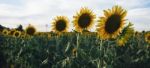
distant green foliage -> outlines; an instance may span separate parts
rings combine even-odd
[[[145,68],[143,67],[148,68],[150,67],[150,48],[148,44],[144,40],[144,38],[142,34],[139,36],[134,36],[131,38],[129,40],[125,45],[126,46],[119,46],[116,44],[116,40],[108,40],[104,41],[97,38],[96,34],[89,33],[83,34],[77,33],[74,33],[70,34],[64,34],[59,36],[55,35],[50,37],[49,39],[46,35],[40,36],[31,36],[28,38],[23,39],[7,36],[0,36],[0,62],[1,66],[0,68],[27,68],[104,68],[102,67],[111,68]],[[76,49],[74,52],[72,51]]]

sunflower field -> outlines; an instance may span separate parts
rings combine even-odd
[[[55,17],[53,21],[51,22],[52,26],[52,30],[49,32],[37,32],[35,27],[31,25],[30,25],[25,29],[21,29],[21,27],[17,29],[12,29],[1,27],[0,28],[0,68],[150,68],[150,31],[146,31],[140,32],[134,30],[133,24],[126,19],[127,11],[120,6],[116,5],[110,9],[104,10],[104,16],[100,16],[97,21],[96,19],[96,15],[91,10],[86,7],[81,8],[81,10],[74,15],[73,18],[73,26],[74,28],[72,32],[68,32],[69,27],[70,27],[69,23],[69,19],[65,16],[59,16]],[[90,31],[95,23],[97,23],[96,28],[97,29],[93,32]]]

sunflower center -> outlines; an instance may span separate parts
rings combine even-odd
[[[105,24],[105,29],[108,33],[112,34],[113,33],[120,28],[121,22],[121,16],[116,14],[115,14],[111,16],[107,19],[107,20]]]
[[[19,36],[19,33],[15,33],[15,36]]]
[[[66,22],[64,20],[61,20],[57,21],[56,25],[56,29],[59,31],[61,31],[65,30],[66,26]]]
[[[33,28],[28,28],[27,33],[27,34],[32,35],[35,33],[35,29]]]
[[[7,34],[7,32],[4,32],[4,34]]]
[[[85,28],[89,26],[91,23],[91,16],[89,14],[85,13],[86,14],[83,14],[79,17],[78,24],[81,28]]]

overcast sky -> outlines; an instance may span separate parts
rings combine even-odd
[[[34,25],[37,29],[39,31],[46,31],[46,27],[45,28],[46,23],[48,25],[48,29],[47,30],[50,31],[51,23],[51,22],[55,16],[63,15],[68,17],[70,19],[70,23],[71,23],[73,18],[72,18],[76,13],[76,12],[80,10],[81,7],[87,7],[93,10],[97,17],[102,16],[103,16],[103,10],[105,9],[112,8],[112,6],[116,5],[120,5],[129,12],[126,18],[127,19],[133,23],[135,29],[140,31],[145,30],[150,30],[150,0],[0,0],[0,24],[12,28],[16,27],[20,24],[21,24],[25,27],[24,28],[30,24]],[[91,29],[94,30],[94,29],[95,28]]]

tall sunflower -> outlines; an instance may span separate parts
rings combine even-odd
[[[150,32],[149,32],[145,34],[145,41],[149,43],[150,43]]]
[[[13,34],[14,37],[20,37],[21,33],[21,32],[16,30]]]
[[[95,20],[96,16],[91,10],[86,7],[82,8],[81,9],[79,12],[77,12],[76,16],[73,16],[74,20],[73,21],[74,26],[76,31],[81,32],[84,30],[90,30],[94,23],[94,18]]]
[[[120,33],[122,30],[125,23],[124,24],[125,20],[126,19],[124,19],[127,13],[127,11],[121,8],[123,7],[119,6],[115,6],[114,6],[111,11],[111,9],[105,10],[104,11],[104,17],[100,17],[100,20],[98,21],[99,23],[97,26],[97,31],[101,39],[113,39],[117,37]]]
[[[55,32],[59,33],[63,32],[67,32],[69,27],[69,19],[67,17],[63,16],[58,16],[55,18],[54,19],[52,23],[52,30]]]
[[[3,29],[2,34],[4,35],[8,35],[9,34],[9,30],[7,29]]]
[[[36,30],[34,26],[30,25],[26,28],[25,32],[26,30],[26,34],[33,35],[35,34]]]

